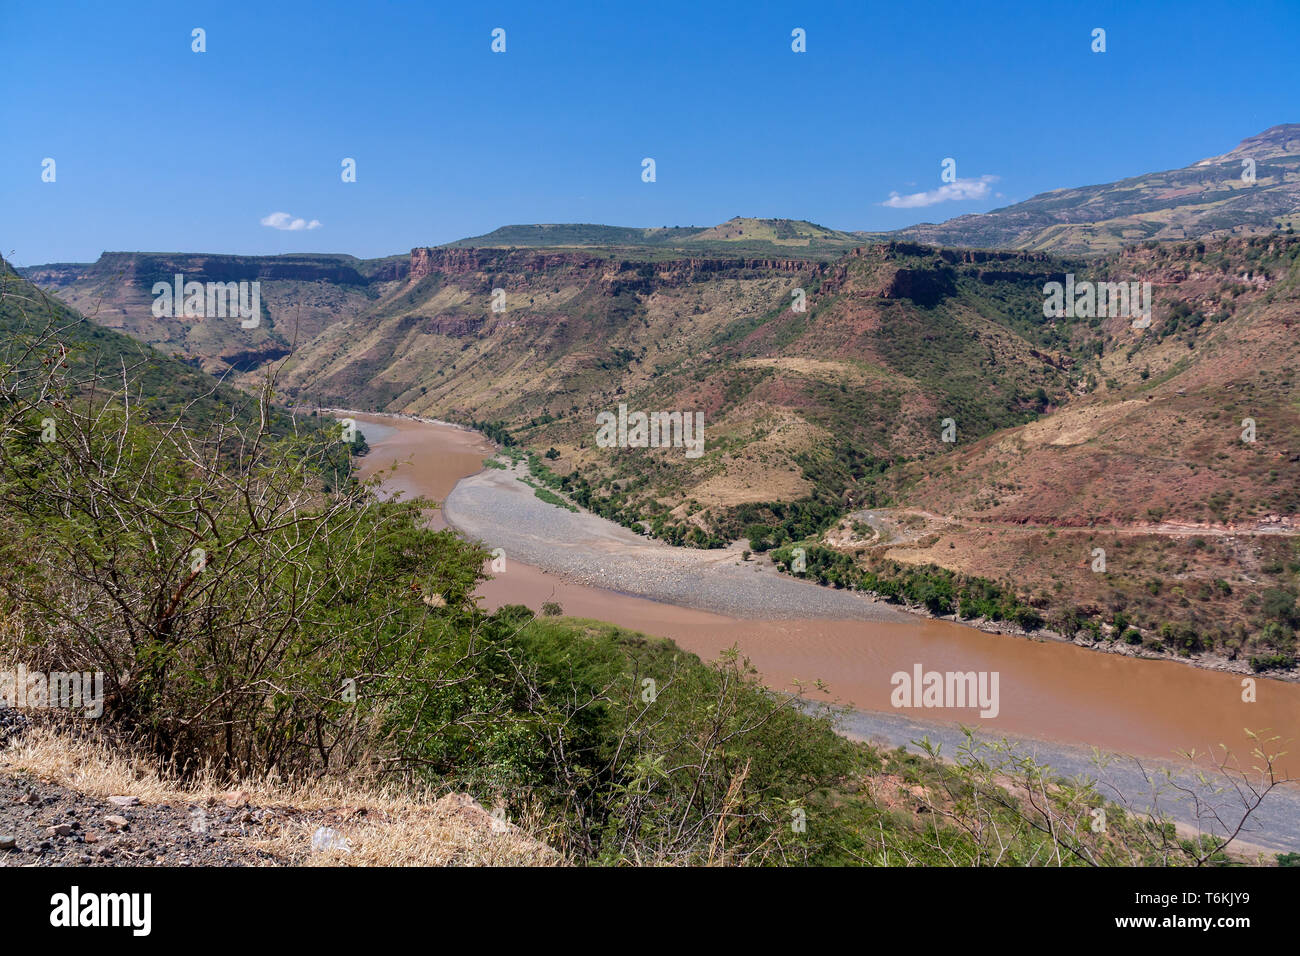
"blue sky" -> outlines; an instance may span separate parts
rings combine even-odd
[[[1217,155],[1270,125],[1300,121],[1294,55],[1300,32],[1300,2],[1056,3],[761,3],[382,3],[58,3],[8,3],[0,40],[0,90],[4,91],[4,132],[0,147],[0,253],[20,265],[95,259],[104,249],[258,254],[316,251],[379,257],[523,222],[598,222],[621,225],[711,225],[737,215],[802,218],[840,229],[887,229],[996,208],[1052,188],[1107,181]],[[900,209],[882,205],[891,196],[937,191],[943,158],[954,157],[965,198]],[[276,212],[304,221],[298,230],[262,224]],[[807,53],[791,52],[791,30],[806,30]],[[642,158],[655,158],[657,182],[641,182]],[[340,181],[345,156],[357,160],[357,182]],[[491,52],[491,30],[506,29],[506,53]],[[194,27],[206,30],[207,53],[190,51]],[[1106,29],[1106,53],[1090,51],[1095,27]],[[42,160],[55,159],[55,182],[41,182]]]

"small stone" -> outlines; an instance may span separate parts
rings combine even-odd
[[[89,831],[84,834],[84,842],[90,844],[96,843],[99,841],[99,837],[94,831]]]
[[[46,832],[53,836],[65,837],[70,835],[73,830],[72,825],[66,824],[58,824],[54,826],[47,827]]]
[[[331,828],[322,826],[315,831],[312,837],[311,844],[313,852],[324,852],[334,850],[340,850],[344,853],[351,853],[351,848],[349,842],[340,832]]]
[[[0,851],[11,851],[16,849],[16,837],[12,836],[12,835],[0,834]]]
[[[121,808],[126,808],[136,806],[140,803],[139,798],[135,796],[125,795],[119,796],[109,796],[108,801]]]
[[[125,830],[129,825],[129,821],[124,817],[117,815],[110,815],[105,818],[105,823],[114,830]]]

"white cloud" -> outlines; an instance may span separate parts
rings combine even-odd
[[[321,223],[314,219],[309,222],[301,218],[294,218],[291,214],[284,212],[274,212],[260,220],[261,225],[281,230],[293,231],[310,230],[320,227]]]
[[[916,208],[925,207],[948,201],[985,199],[989,194],[990,184],[997,181],[999,177],[991,175],[987,175],[974,179],[959,179],[953,183],[947,183],[934,190],[904,195],[892,191],[890,197],[881,204],[893,208]]]

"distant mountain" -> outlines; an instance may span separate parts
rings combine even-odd
[[[1285,124],[1246,139],[1232,151],[1173,170],[1142,175],[1112,183],[1051,191],[985,214],[961,216],[940,224],[923,223],[892,233],[887,236],[943,246],[1028,249],[1070,254],[1109,253],[1139,241],[1229,237],[1293,230],[1300,221],[1300,124]],[[1246,160],[1254,163],[1254,183],[1243,179]],[[881,234],[858,233],[859,238],[881,238]]]
[[[638,228],[579,223],[560,224],[520,224],[503,226],[486,234],[444,244],[447,248],[576,247],[667,246],[699,233],[701,227]]]
[[[65,350],[65,367],[69,380],[80,384],[99,378],[99,391],[122,389],[124,377],[134,405],[143,406],[154,421],[182,418],[187,426],[199,428],[235,417],[248,423],[256,419],[256,401],[252,396],[130,336],[104,327],[89,319],[18,275],[6,261],[0,258],[0,369],[6,361],[22,355],[25,348],[52,349],[55,342]],[[271,434],[281,437],[294,431],[293,416],[275,408],[270,417]]]
[[[384,284],[405,278],[407,255],[365,261],[348,255],[300,254],[269,256],[243,256],[189,253],[104,252],[94,263],[53,263],[16,270],[29,281],[58,296],[103,327],[120,330],[169,354],[197,360],[212,374],[250,369],[282,357],[339,319],[364,312],[372,306]],[[259,281],[263,321],[247,330],[238,322],[221,319],[155,318],[151,312],[154,282],[172,283],[178,273],[187,281],[210,282]]]
[[[802,220],[737,217],[714,227],[680,226],[656,228],[621,227],[592,224],[542,224],[505,226],[487,234],[447,243],[445,248],[628,248],[766,254],[778,250],[784,255],[812,258],[827,258],[861,244],[859,237]]]
[[[94,263],[55,263],[18,268],[19,275],[60,297],[99,324],[126,333],[167,353],[198,361],[211,374],[248,371],[284,357],[336,324],[366,315],[407,280],[411,262],[421,263],[430,250],[420,248],[412,253],[366,260],[343,254],[301,254],[249,256],[192,253],[105,252]],[[633,228],[586,224],[513,225],[436,248],[442,250],[573,249],[613,261],[663,262],[696,257],[788,263],[829,261],[862,244],[857,237],[800,220],[736,218],[714,227]],[[257,328],[243,329],[238,322],[184,318],[156,319],[151,312],[154,282],[172,282],[176,273],[197,282],[259,281],[263,316]]]

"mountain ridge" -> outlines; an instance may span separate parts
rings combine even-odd
[[[782,249],[795,256],[802,250],[810,257],[825,257],[861,243],[857,236],[804,220],[736,216],[723,223],[708,227],[630,227],[583,223],[517,224],[504,226],[485,234],[445,243],[435,248],[586,248],[660,250],[708,250],[718,252],[737,247]]]
[[[1024,248],[1085,256],[1117,251],[1125,245],[1148,240],[1177,240],[1262,234],[1289,229],[1300,219],[1300,124],[1281,124],[1247,138],[1227,153],[1203,159],[1179,169],[1142,174],[1113,182],[1050,190],[1023,201],[985,213],[960,216],[941,223],[921,223],[888,233],[857,232],[861,238],[896,238],[939,245],[981,248]],[[1253,160],[1253,182],[1246,182],[1241,161]]]

